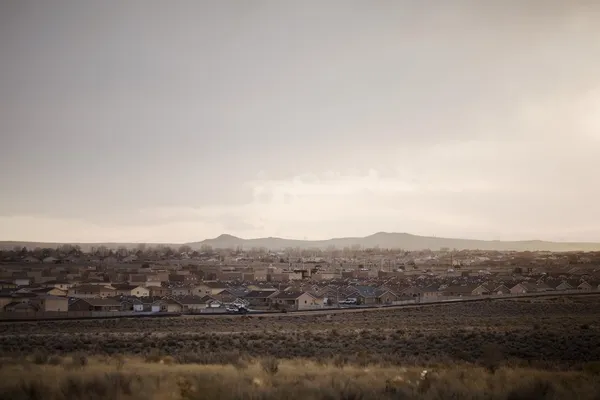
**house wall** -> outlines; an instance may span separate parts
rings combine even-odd
[[[524,287],[520,285],[517,285],[510,289],[511,294],[522,294],[527,293],[527,291]]]
[[[358,295],[356,296],[359,300],[360,304],[369,305],[376,304],[377,302],[377,298],[375,297],[367,297]]]
[[[385,293],[379,297],[379,302],[383,304],[390,304],[395,301],[397,300],[397,296],[390,292]]]
[[[69,310],[68,303],[68,298],[62,298],[60,299],[44,299],[42,302],[42,309],[39,311],[52,312],[65,312]]]
[[[68,311],[92,311],[92,307],[87,303],[84,301],[77,301],[68,306]]]
[[[146,288],[142,287],[138,287],[132,290],[131,291],[131,295],[138,297],[148,297],[150,294],[150,290]]]
[[[167,304],[166,311],[169,312],[177,313],[182,312],[182,309],[181,305],[177,304]]]
[[[473,295],[480,295],[489,294],[489,289],[482,287],[481,286],[476,288],[470,293]]]
[[[440,293],[439,292],[429,291],[425,291],[427,292],[423,292],[423,298],[428,299],[434,299],[439,297],[440,295]]]
[[[206,308],[207,306],[207,304],[201,303],[197,303],[193,304],[185,304],[184,306],[185,310],[190,311],[198,311]]]
[[[557,290],[570,290],[573,288],[570,285],[565,282],[563,282],[557,286],[556,289]]]
[[[190,288],[173,288],[172,291],[172,295],[175,296],[183,296],[192,295],[192,289]]]
[[[317,299],[313,298],[310,294],[305,293],[296,299],[295,304],[296,309],[300,310],[305,309],[311,309],[316,307],[314,306],[322,306],[322,299]]]
[[[158,288],[150,288],[150,294],[153,296],[160,296],[158,297],[168,296],[170,293],[171,295],[171,290],[167,288],[157,287]]]
[[[208,296],[212,295],[212,289],[207,286],[202,285],[198,285],[192,289],[192,295],[200,297]]]
[[[14,298],[10,297],[1,297],[0,300],[0,311],[8,304],[15,300]]]

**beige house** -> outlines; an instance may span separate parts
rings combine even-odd
[[[70,289],[68,293],[69,297],[84,298],[102,298],[111,297],[115,296],[115,290],[116,289],[99,285],[83,285],[79,286],[76,286]]]
[[[111,286],[113,286],[115,290],[115,295],[120,296],[148,297],[150,294],[150,289],[142,286],[137,285],[123,284],[115,284]]]
[[[40,295],[42,294],[55,296],[66,297],[68,292],[54,287],[50,287],[48,288],[44,288],[36,290],[33,290],[33,292]]]
[[[120,311],[122,307],[121,303],[113,299],[97,298],[81,298],[69,305],[69,311],[86,311],[107,312]]]
[[[517,284],[510,289],[511,294],[521,294],[532,293],[537,291],[536,286],[530,283],[524,282]]]
[[[390,304],[398,300],[398,296],[394,293],[388,290],[387,290],[377,296],[377,303],[382,304]]]
[[[184,308],[182,304],[173,299],[167,298],[165,299],[159,300],[152,303],[153,309],[156,305],[158,307],[160,312],[179,313],[183,312]]]
[[[54,280],[49,280],[51,281],[47,281],[42,285],[45,287],[53,287],[64,291],[68,291],[70,288],[74,286],[75,285],[71,282]]]
[[[295,310],[311,309],[318,308],[323,306],[322,300],[319,299],[307,292],[280,292],[270,297],[270,302],[273,307]]]
[[[68,298],[50,295],[42,295],[37,297],[30,300],[30,302],[38,307],[39,311],[48,312],[67,312],[69,308],[68,305]]]
[[[213,290],[209,286],[202,284],[194,286],[191,292],[192,295],[200,297],[209,296],[213,295]]]

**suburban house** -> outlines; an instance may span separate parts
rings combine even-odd
[[[48,287],[46,288],[41,288],[33,289],[32,288],[31,293],[35,293],[37,295],[48,295],[66,297],[68,292],[54,287]]]
[[[433,300],[437,299],[440,295],[439,289],[439,285],[435,284],[426,287],[422,289],[421,296],[424,300]]]
[[[181,286],[183,287],[179,287],[173,288],[171,290],[171,295],[174,297],[178,297],[189,296],[194,295],[193,288],[190,286]]]
[[[589,291],[593,290],[594,286],[591,284],[585,281],[582,281],[577,287],[578,290]]]
[[[492,290],[491,294],[500,295],[506,295],[511,293],[511,289],[504,285],[499,285],[499,286]]]
[[[15,278],[14,281],[13,281],[16,286],[29,286],[31,283],[32,282],[32,278],[28,277],[18,277],[20,278]]]
[[[150,292],[150,296],[155,297],[163,297],[172,295],[172,290],[166,287],[162,286],[151,286],[153,287],[148,287],[148,288]]]
[[[17,286],[14,282],[1,280],[3,281],[0,281],[0,290],[5,289],[13,289],[17,288]]]
[[[41,286],[47,287],[51,287],[59,289],[64,291],[68,291],[70,288],[74,286],[74,284],[70,282],[65,281],[53,280],[49,280],[51,281],[47,281]]]
[[[191,295],[202,297],[204,296],[208,296],[212,295],[212,289],[205,285],[201,284],[194,286],[191,290]]]
[[[206,281],[201,284],[196,286],[196,288],[200,290],[204,290],[205,292],[210,289],[210,293],[206,293],[203,295],[216,295],[223,291],[224,290],[228,289],[228,285],[224,283],[217,282],[213,281]]]
[[[306,292],[280,292],[275,294],[270,298],[271,303],[275,308],[279,308],[295,310],[312,309],[317,308],[322,306],[322,303],[314,296]]]
[[[115,290],[115,295],[120,296],[129,296],[142,297],[146,297],[150,296],[150,291],[147,287],[133,285],[125,283],[126,284],[113,284],[112,286]]]
[[[526,282],[522,282],[517,284],[510,289],[511,294],[520,294],[533,293],[537,292],[537,286],[534,284]]]
[[[137,312],[150,311],[145,309],[146,308],[144,303],[140,298],[134,297],[129,297],[127,298],[122,298],[120,299],[121,309],[123,311],[133,311]]]
[[[398,300],[398,296],[390,290],[384,290],[386,291],[378,290],[377,299],[377,303],[380,304],[391,304],[396,301]]]
[[[177,301],[173,299],[169,298],[158,300],[152,303],[153,306],[151,311],[155,311],[155,306],[158,306],[157,311],[163,312],[174,313],[179,313],[183,312],[183,305]]]
[[[71,297],[82,298],[104,298],[111,297],[115,296],[115,289],[107,287],[100,285],[91,285],[87,285],[75,286],[69,289],[68,295]]]
[[[264,290],[253,290],[245,295],[243,298],[249,303],[249,305],[253,307],[268,308],[270,304],[270,298],[274,295],[278,293],[278,291]]]
[[[121,303],[115,299],[99,298],[80,298],[75,301],[69,305],[69,311],[85,311],[104,312],[121,311]]]
[[[223,303],[230,303],[234,302],[238,299],[242,298],[246,293],[246,292],[239,290],[237,290],[232,288],[228,288],[224,290],[223,290],[216,294],[212,295],[211,296],[219,301]]]
[[[39,308],[34,304],[24,301],[13,301],[4,306],[3,310],[6,312],[22,312],[31,313],[38,312]]]
[[[128,280],[128,282],[132,285],[145,285],[147,281],[147,276],[144,274],[130,274]]]
[[[183,312],[197,312],[209,307],[213,304],[221,305],[221,303],[217,300],[209,296],[200,297],[196,296],[186,296],[175,300],[183,306]]]
[[[349,294],[346,298],[356,298],[359,304],[369,305],[370,304],[374,304],[378,303],[378,297],[380,294],[379,290],[375,287],[367,286],[356,286],[348,289]]]
[[[50,295],[39,295],[34,298],[31,298],[29,302],[37,306],[39,311],[48,312],[65,312],[69,310],[68,300],[66,297],[62,297]]]
[[[492,291],[487,285],[483,284],[474,288],[471,292],[472,295],[478,296],[483,295],[487,295],[491,294]]]

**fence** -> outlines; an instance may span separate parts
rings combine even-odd
[[[416,303],[446,302],[461,301],[471,301],[487,299],[496,299],[519,298],[535,297],[558,296],[573,294],[596,294],[600,293],[599,289],[591,290],[585,290],[576,289],[572,290],[564,290],[560,291],[550,290],[540,292],[520,293],[514,294],[513,293],[505,294],[477,295],[455,296],[434,296],[425,298],[421,297],[416,300]]]
[[[143,312],[121,311],[110,311],[106,312],[96,311],[69,311],[65,312],[0,312],[0,321],[31,320],[44,320],[67,319],[84,319],[130,317],[147,317],[174,316],[180,314],[157,312]]]

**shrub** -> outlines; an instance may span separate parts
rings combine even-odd
[[[62,363],[62,359],[58,356],[51,356],[48,360],[48,364],[51,365],[59,365]]]
[[[71,365],[72,367],[77,368],[84,368],[88,363],[88,359],[86,355],[82,353],[77,353],[72,356]]]
[[[278,372],[279,366],[279,360],[274,357],[267,357],[262,359],[261,358],[260,364],[262,368],[266,373],[270,375],[274,375]]]
[[[49,355],[44,351],[36,351],[32,356],[32,361],[33,363],[38,365],[47,364],[49,359]]]
[[[161,361],[161,354],[159,350],[157,349],[153,349],[146,355],[145,360],[148,363],[157,363]]]
[[[493,344],[488,344],[482,347],[482,363],[486,369],[493,373],[499,368],[500,364],[504,358],[502,350],[499,345]]]
[[[585,372],[591,374],[596,375],[600,375],[600,361],[592,361],[594,362],[589,362],[585,364],[584,363],[583,369]]]

